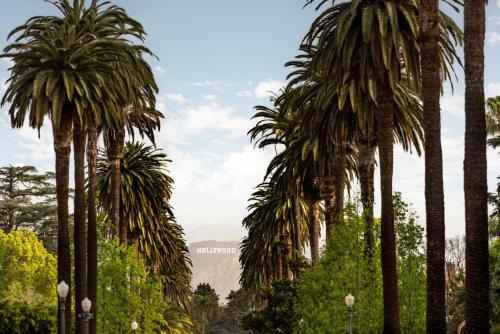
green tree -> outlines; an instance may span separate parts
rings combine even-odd
[[[346,207],[344,224],[335,227],[332,236],[332,242],[327,245],[319,262],[305,271],[298,281],[296,311],[302,322],[294,333],[346,333],[347,312],[344,299],[349,292],[355,296],[353,328],[361,333],[380,333],[383,329],[383,300],[380,259],[376,257],[371,258],[365,256],[366,239],[364,237],[365,224],[360,201],[348,203]],[[401,328],[404,333],[420,333],[425,331],[425,254],[423,250],[423,230],[418,224],[415,214],[408,205],[403,202],[399,194],[394,195],[395,218],[395,227],[397,243],[398,285],[399,299],[401,303]],[[380,252],[381,240],[380,233],[375,233],[374,252]]]
[[[220,314],[217,318],[210,322],[206,329],[206,334],[243,334],[248,333],[241,328],[241,322],[244,315],[250,312],[253,304],[253,296],[242,289],[230,292],[227,298],[227,303],[224,305]]]
[[[120,63],[119,51],[130,47],[126,40],[120,40],[113,30],[106,36],[95,35],[87,27],[85,18],[102,9],[100,2],[94,1],[86,8],[84,0],[76,1],[71,5],[68,0],[60,0],[51,3],[60,11],[61,16],[35,16],[11,32],[8,37],[18,36],[15,42],[7,46],[1,56],[10,58],[13,63],[9,85],[2,100],[2,104],[11,103],[10,111],[12,127],[22,127],[28,117],[30,127],[41,129],[45,117],[49,116],[52,123],[56,161],[56,183],[58,210],[58,281],[64,280],[71,286],[71,264],[69,238],[68,208],[69,163],[74,124],[80,127],[77,132],[77,143],[84,143],[81,137],[83,122],[89,112],[94,119],[119,120],[121,116],[121,88],[115,83],[122,77],[112,74],[113,60]],[[85,259],[85,224],[83,208],[84,202],[83,188],[77,191],[78,198],[75,199],[75,218],[76,290],[75,299],[80,300],[85,293],[86,288]],[[77,169],[75,185],[82,187],[82,151],[79,146],[77,157],[79,163],[75,165]],[[66,300],[66,308],[71,310],[71,297]],[[69,314],[66,319],[67,327],[69,333],[71,320]],[[79,301],[76,305],[77,314],[82,311]],[[80,332],[82,321],[78,320],[77,332]]]
[[[137,321],[142,332],[189,333],[189,321],[182,313],[173,311],[163,295],[163,289],[160,277],[149,274],[144,258],[138,252],[136,246],[132,245],[127,248],[119,243],[119,239],[103,240],[99,246],[99,284],[100,316],[97,321],[97,328],[99,333],[120,333],[128,331],[132,321]],[[176,328],[184,328],[184,331],[175,332]]]
[[[54,292],[57,284],[56,277],[56,258],[45,249],[42,243],[33,232],[26,229],[20,229],[6,233],[0,230],[0,254],[2,254],[0,261],[0,300],[6,300],[34,304],[55,305],[57,300]]]
[[[23,227],[28,228],[33,230],[39,239],[43,241],[45,247],[51,252],[55,254],[57,250],[57,220],[56,216],[57,210],[56,202],[55,177],[54,173],[49,172],[40,174],[34,166],[23,166],[21,167],[9,166],[0,168],[0,226],[6,232],[19,229]]]
[[[194,325],[194,332],[197,334],[206,334],[205,329],[209,322],[214,319],[218,315],[219,307],[219,297],[216,293],[214,289],[207,283],[200,283],[197,287],[193,294],[192,299],[192,317]]]
[[[295,312],[294,307],[297,297],[296,285],[295,281],[284,280],[275,282],[274,281],[271,287],[264,288],[260,293],[259,298],[263,300],[266,306],[259,310],[251,312],[243,317],[242,322],[242,328],[256,334],[276,334],[281,333],[292,334],[296,328],[299,328],[299,323],[300,316]]]

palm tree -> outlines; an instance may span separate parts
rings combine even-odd
[[[74,123],[76,119],[82,120],[86,111],[101,115],[105,109],[109,114],[108,118],[120,117],[118,113],[114,113],[117,100],[112,86],[106,84],[104,79],[112,68],[103,61],[104,57],[126,47],[126,43],[112,38],[90,38],[88,32],[78,30],[77,26],[64,18],[36,17],[29,20],[25,25],[15,28],[9,36],[20,33],[15,43],[6,47],[2,56],[11,58],[14,63],[11,72],[10,84],[1,103],[11,102],[10,113],[13,127],[21,127],[29,111],[29,125],[38,129],[43,126],[44,116],[48,115],[52,122],[56,160],[56,176],[58,207],[58,279],[71,283],[71,262],[69,249],[68,206],[69,157]],[[81,296],[85,284],[84,277],[77,285],[77,298]],[[83,3],[76,2],[75,12],[79,15],[83,12]],[[64,4],[69,6],[66,0],[54,3],[60,10]],[[70,309],[71,301],[68,297],[66,308]],[[77,243],[80,256],[83,245]],[[81,222],[74,222],[78,224],[77,231],[81,231]],[[70,324],[70,312],[65,321]],[[80,219],[82,210],[78,209]],[[81,306],[77,302],[77,311]],[[79,268],[84,263],[78,262]]]
[[[243,220],[243,224],[248,230],[248,236],[242,241],[241,248],[240,262],[242,267],[240,282],[243,288],[254,292],[262,286],[270,286],[272,281],[292,278],[290,271],[289,260],[290,254],[288,250],[289,238],[294,228],[294,210],[292,201],[277,183],[262,183],[252,195],[248,209],[249,215]],[[307,223],[303,220],[301,224],[301,240],[306,240]],[[306,218],[307,214],[305,203],[301,201],[301,216]]]
[[[422,92],[425,141],[425,186],[427,237],[427,294],[426,325],[427,333],[446,333],[445,282],[445,228],[444,205],[443,172],[441,137],[440,102],[440,93],[442,89],[442,81],[445,73],[440,73],[442,69],[441,63],[435,61],[440,58],[439,33],[439,0],[423,0],[420,4],[419,18],[420,22],[421,68],[422,80]],[[453,56],[456,57],[454,50],[452,49]]]
[[[288,186],[283,191],[287,192],[294,201],[295,220],[294,234],[295,238],[294,249],[299,252],[303,243],[297,236],[303,235],[303,232],[295,233],[301,230],[301,221],[303,221],[298,203],[304,200],[308,207],[308,235],[302,236],[308,238],[311,250],[311,257],[314,261],[319,258],[319,246],[320,222],[323,216],[320,204],[322,197],[321,185],[327,177],[321,176],[326,173],[330,162],[328,148],[333,146],[328,143],[332,137],[321,132],[311,137],[302,135],[299,131],[299,118],[304,109],[309,107],[308,103],[296,102],[301,96],[300,92],[293,88],[293,81],[282,92],[270,101],[275,105],[271,108],[263,106],[254,107],[258,111],[252,118],[259,119],[255,127],[250,130],[251,140],[255,142],[258,147],[263,148],[270,145],[276,146],[280,149],[285,148],[271,161],[265,176],[273,183],[277,185],[284,184]],[[339,169],[345,173],[344,178],[350,180],[355,172],[355,164],[349,154],[346,168]],[[333,225],[333,210],[335,206],[333,201],[330,206],[326,205],[330,215],[331,221],[327,220],[327,231],[329,221]],[[328,124],[323,128],[329,128]],[[343,195],[343,187],[341,191]]]
[[[293,141],[286,138],[289,131],[291,113],[284,113],[280,110],[287,96],[287,92],[283,91],[281,95],[274,96],[271,100],[274,104],[274,108],[270,108],[263,106],[256,106],[257,113],[253,117],[253,119],[259,119],[256,124],[249,132],[252,141],[260,148],[264,148],[270,145],[285,147],[285,150],[276,156],[270,164],[266,173],[265,179],[269,179],[276,184],[284,184],[288,185],[283,190],[293,202],[294,220],[294,226],[291,232],[292,236],[292,248],[296,255],[302,252],[304,241],[303,237],[307,238],[303,231],[304,227],[303,223],[305,219],[302,215],[304,208],[300,208],[303,204],[303,190],[305,181],[305,177],[304,173],[309,169],[315,168],[311,163],[311,159],[304,160],[301,154],[303,141]],[[317,231],[308,234],[313,241],[316,246],[319,235],[319,219],[313,225]],[[286,182],[277,179],[286,178]],[[311,253],[316,256],[317,250]]]
[[[129,242],[138,244],[139,251],[145,255],[151,265],[158,267],[158,273],[165,275],[165,291],[168,298],[187,308],[189,303],[188,299],[190,288],[189,283],[191,275],[189,254],[183,235],[182,229],[176,222],[169,203],[172,191],[173,181],[166,168],[169,161],[166,155],[159,150],[141,143],[129,143],[125,145],[123,158],[120,162],[120,189],[122,208],[123,222],[127,229]],[[113,195],[111,190],[114,184],[112,167],[106,154],[102,153],[98,160],[97,186],[100,206],[109,217],[112,209]]]
[[[127,234],[128,228],[126,223],[126,219],[123,215],[121,191],[121,160],[123,159],[125,146],[125,135],[127,130],[133,137],[134,133],[134,128],[138,129],[142,138],[145,134],[154,145],[154,131],[160,128],[160,119],[164,115],[153,108],[136,109],[130,108],[124,108],[125,123],[116,129],[108,127],[105,131],[105,144],[107,148],[107,155],[109,163],[111,167],[111,181],[112,183],[110,191],[112,198],[110,205],[110,215],[114,228],[114,232],[119,238],[121,243],[127,245]],[[144,61],[139,62],[144,65],[143,69],[151,80],[146,85],[148,89],[157,90],[151,70]],[[148,100],[154,107],[155,99],[154,94]]]
[[[90,322],[90,334],[96,334],[97,307],[97,242],[96,219],[96,167],[97,161],[98,139],[103,127],[107,129],[117,129],[118,133],[123,127],[123,121],[115,119],[108,114],[98,115],[99,117],[89,114],[87,118],[88,153],[87,157],[88,167],[88,233],[87,244],[88,272],[88,296],[93,302],[91,311],[94,315]],[[83,29],[89,29],[93,36],[106,37],[117,39],[127,39],[134,36],[138,41],[144,42],[145,32],[141,24],[128,16],[124,9],[104,3],[95,2],[79,22]],[[130,69],[140,69],[145,65],[140,54],[145,53],[150,54],[149,50],[143,47],[132,44],[130,49],[117,59],[110,59],[113,63],[116,70],[107,78],[114,83],[110,86],[117,86],[117,91],[121,96],[121,106],[127,103],[140,109],[148,108],[155,103],[152,92],[143,91],[145,99],[138,102],[136,93],[140,91],[135,85],[136,74],[130,78]],[[71,16],[71,11],[66,10],[66,16]],[[119,110],[123,118],[123,109]],[[149,130],[140,129],[141,133]],[[142,66],[135,66],[138,62]],[[114,50],[117,54],[120,50]]]
[[[417,3],[413,1],[391,1],[355,1],[337,4],[325,10],[313,24],[307,40],[308,44],[315,46],[318,51],[312,61],[313,68],[319,68],[316,72],[334,74],[333,79],[338,82],[339,108],[346,100],[350,100],[352,109],[358,111],[370,122],[375,125],[379,153],[381,178],[382,220],[382,261],[384,289],[384,333],[400,333],[397,291],[394,227],[394,215],[392,201],[393,131],[399,132],[395,121],[398,110],[406,110],[412,103],[401,104],[401,97],[405,102],[414,101],[420,90],[420,69],[418,40],[419,32]],[[454,33],[454,27],[449,20],[444,20],[445,24],[440,31],[441,52],[443,56],[443,76],[449,75],[445,62],[453,62],[454,58],[449,56],[452,43],[448,41],[448,34]],[[373,115],[370,111],[372,103],[376,106]],[[403,133],[408,129],[406,125],[402,126]],[[358,103],[366,97],[368,102]]]
[[[486,141],[487,137],[485,115],[484,71],[485,9],[486,1],[480,1],[464,0],[464,28],[465,86],[465,114],[466,118],[465,137],[464,180],[466,231],[466,269],[465,292],[465,310],[466,332],[471,333],[489,333],[489,280],[487,190],[487,172]]]

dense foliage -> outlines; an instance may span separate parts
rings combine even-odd
[[[273,282],[271,288],[264,288],[260,293],[259,297],[263,302],[265,306],[258,310],[249,313],[242,318],[242,328],[257,334],[268,334],[293,333],[294,329],[299,327],[300,320],[300,315],[293,309],[297,301],[297,286],[295,282],[287,280]]]
[[[11,334],[56,334],[56,313],[57,308],[55,304],[50,305],[36,304],[29,304],[25,302],[4,301],[0,301],[0,333]]]
[[[25,302],[33,305],[37,304],[52,305],[56,302],[56,296],[54,292],[56,285],[56,258],[45,249],[42,243],[33,232],[25,229],[6,233],[0,230],[0,300],[6,300],[18,302]]]
[[[377,333],[382,331],[382,312],[383,308],[380,258],[376,256],[370,257],[365,254],[366,245],[363,235],[365,228],[359,203],[354,202],[347,205],[343,225],[336,226],[319,262],[303,273],[298,284],[298,300],[295,309],[302,322],[294,333],[344,333],[346,329],[347,311],[344,298],[349,292],[355,296],[353,328],[361,333]],[[418,224],[414,211],[402,201],[400,195],[396,194],[394,198],[397,240],[397,253],[399,285],[399,296],[401,308],[401,328],[404,333],[419,333],[425,330],[425,254],[423,248],[423,230]],[[380,235],[375,233],[374,255],[380,252]]]
[[[102,301],[99,308],[99,316],[97,326],[99,333],[118,333],[128,330],[132,321],[137,321],[143,331],[158,333],[189,333],[190,327],[190,322],[185,313],[174,308],[166,300],[163,294],[163,288],[160,277],[153,276],[149,274],[144,258],[140,256],[135,246],[123,247],[116,238],[110,241],[101,242],[99,250],[99,279],[98,298]]]
[[[45,249],[42,243],[33,232],[25,229],[20,229],[5,233],[0,229],[0,333],[18,334],[31,333],[37,334],[48,333],[55,333],[56,317],[56,297],[55,293],[56,283],[56,258]]]

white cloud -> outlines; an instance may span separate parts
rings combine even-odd
[[[465,119],[464,102],[464,96],[462,95],[453,95],[445,94],[441,99],[441,108],[443,112],[457,117],[461,119]]]
[[[281,88],[285,85],[285,82],[268,79],[269,80],[259,82],[255,89],[254,93],[257,98],[264,98],[272,96],[273,93],[278,93]]]
[[[166,100],[175,102],[181,104],[185,102],[186,102],[186,98],[181,94],[166,94],[165,97]]]
[[[493,16],[489,19],[493,20],[493,21],[495,25],[500,26],[500,16],[494,15],[496,16]]]
[[[497,0],[497,6],[500,7],[500,0]]]
[[[155,74],[161,77],[165,75],[166,71],[163,67],[159,66],[157,66],[154,68],[154,72],[157,73]]]
[[[240,91],[235,94],[239,97],[251,97],[252,95],[252,93],[251,92],[247,90],[242,90],[244,91]]]
[[[218,100],[218,96],[210,94],[206,94],[202,96],[204,97],[203,98],[206,100],[210,101],[214,101]]]
[[[490,83],[488,83],[485,88],[485,93],[486,97],[491,97],[500,96],[500,83],[492,82]]]
[[[162,131],[157,135],[168,143],[176,143],[183,142],[188,136],[199,135],[209,132],[216,131],[221,134],[214,134],[212,138],[223,140],[229,138],[245,137],[248,130],[251,128],[252,122],[249,118],[239,116],[233,108],[213,101],[209,103],[196,106],[188,106],[175,113],[167,113],[165,123]]]
[[[244,235],[244,230],[241,225],[241,221],[247,214],[247,201],[253,190],[262,180],[262,174],[274,153],[261,150],[254,150],[250,144],[240,150],[215,159],[212,157],[206,158],[202,155],[176,150],[169,150],[169,155],[173,160],[171,167],[172,174],[175,181],[175,190],[173,194],[172,202],[177,219],[185,228],[188,241],[193,242],[212,238],[219,240],[236,240]],[[208,237],[205,232],[212,230]]]
[[[498,45],[500,45],[500,33],[494,32],[490,32],[486,34],[486,39],[487,43],[494,47]]]
[[[218,81],[204,80],[206,81],[198,82],[194,82],[194,85],[200,87],[211,87],[220,86],[222,82]]]

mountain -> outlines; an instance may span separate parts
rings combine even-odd
[[[193,265],[193,269],[192,286],[194,290],[199,283],[209,283],[219,296],[219,303],[225,303],[230,291],[239,289],[239,282],[240,268],[239,257],[240,253],[239,246],[239,242],[235,241],[203,241],[190,244],[189,249]]]

